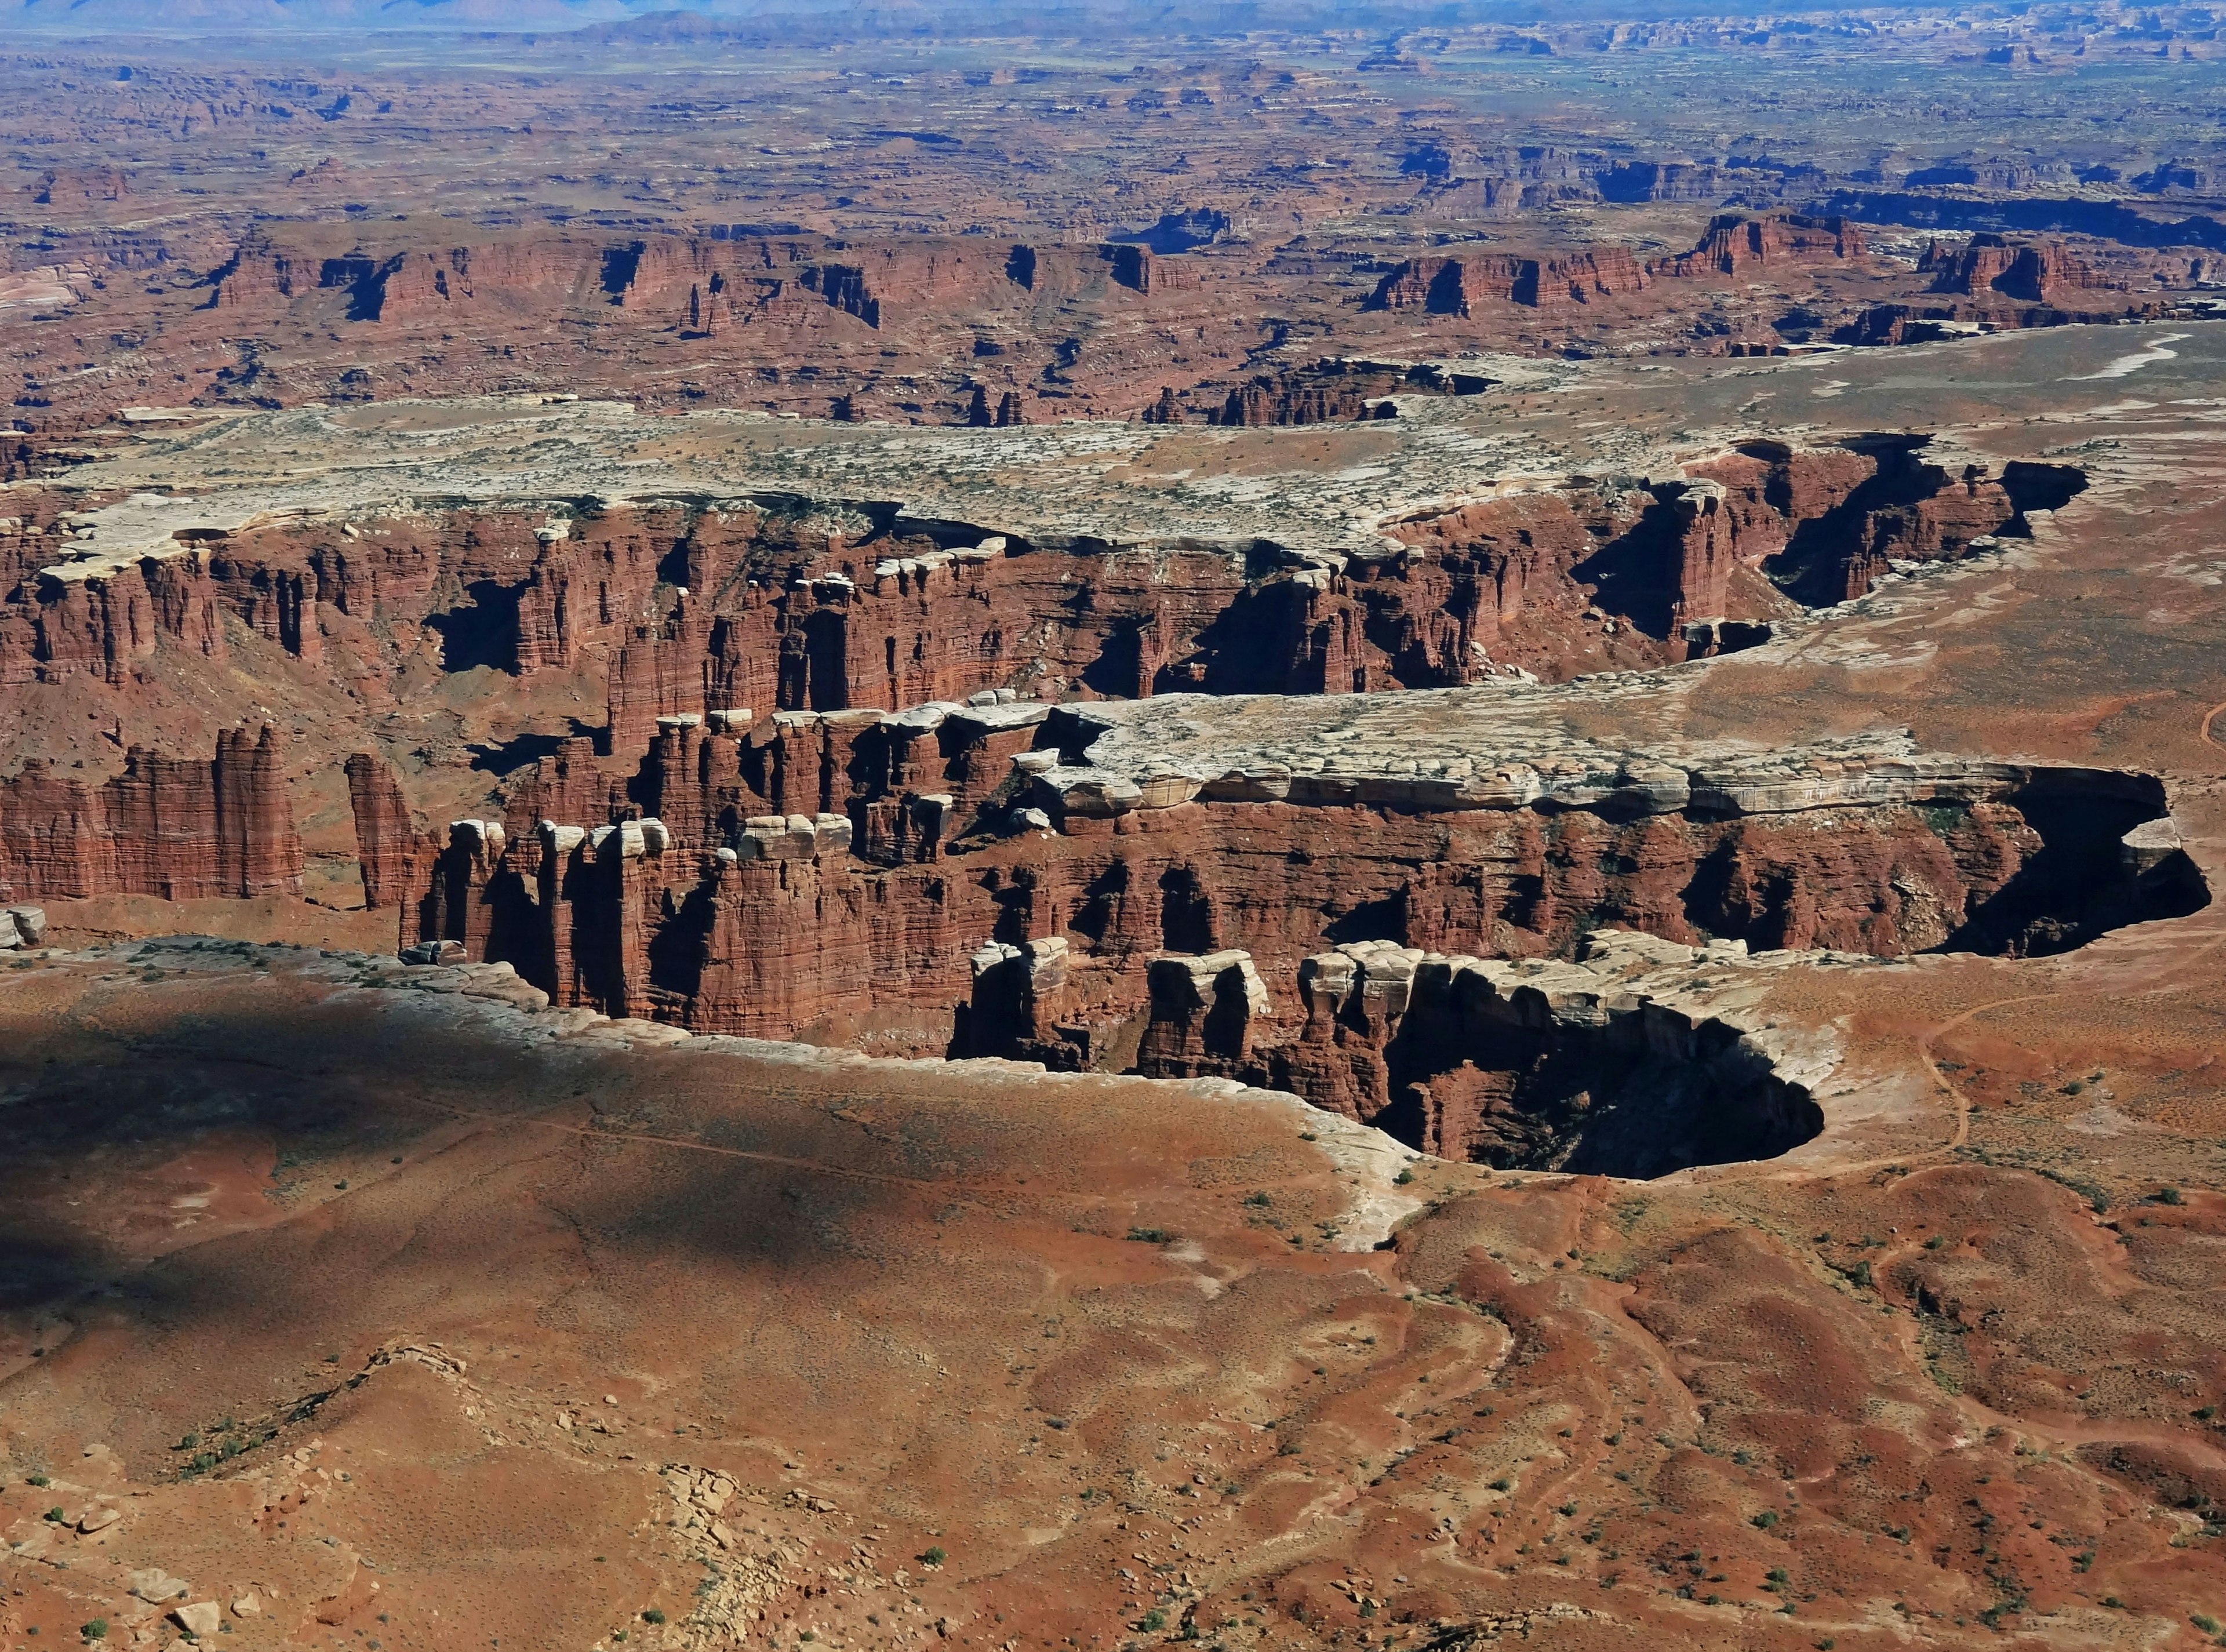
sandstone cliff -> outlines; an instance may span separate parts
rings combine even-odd
[[[266,726],[257,735],[240,728],[220,735],[212,761],[169,758],[136,747],[127,753],[124,772],[94,786],[34,759],[0,785],[0,884],[15,898],[77,898],[118,893],[145,893],[177,900],[301,893],[303,855],[285,784],[282,752],[276,730]]]

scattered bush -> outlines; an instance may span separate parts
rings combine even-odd
[[[1157,1631],[1164,1627],[1166,1621],[1165,1612],[1155,1606],[1146,1612],[1137,1624],[1139,1630],[1147,1632]]]
[[[105,1639],[108,1634],[109,1625],[105,1618],[94,1618],[80,1626],[80,1634],[87,1642],[98,1642]]]
[[[945,1552],[940,1546],[932,1546],[915,1557],[919,1564],[929,1566],[941,1566],[946,1560]]]
[[[1415,1179],[1410,1168],[1402,1167],[1397,1175],[1394,1178],[1395,1185],[1404,1185],[1410,1184]]]
[[[1765,1510],[1752,1517],[1751,1524],[1759,1529],[1767,1531],[1776,1527],[1779,1522],[1779,1516],[1775,1510]]]
[[[661,1609],[652,1607],[645,1611],[642,1614],[643,1620],[646,1623],[653,1624],[663,1624],[666,1620],[666,1616]]]

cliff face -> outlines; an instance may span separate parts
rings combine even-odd
[[[1304,782],[1058,779],[1072,765],[1070,701],[1453,691],[1491,678],[1647,666],[1753,644],[1801,601],[1838,602],[1899,559],[1954,556],[1988,533],[2016,532],[2040,466],[1998,477],[1907,436],[1806,448],[1757,441],[1628,492],[1575,482],[1388,523],[1383,541],[1349,554],[1030,543],[874,507],[772,496],[476,511],[256,528],[125,561],[63,560],[30,571],[0,617],[0,663],[15,680],[83,670],[124,682],[162,649],[219,658],[232,639],[314,663],[329,647],[372,659],[403,638],[449,670],[605,671],[607,721],[513,778],[503,806],[467,836],[423,837],[391,767],[366,753],[347,766],[367,900],[397,909],[404,941],[452,939],[598,1005],[761,1032],[900,1004],[938,1016],[975,1001],[967,962],[985,945],[1068,940],[1065,976],[1021,993],[1003,965],[988,970],[972,1035],[993,1045],[1097,1052],[1141,1007],[1148,955],[1240,948],[1275,969],[1361,931],[1402,944],[1520,956],[1566,950],[1587,919],[1611,912],[1673,939],[1705,932],[1895,954],[1962,933],[2039,851],[2015,799],[1974,798],[1950,823],[1870,808],[1833,818],[1824,842],[1733,812],[1426,806],[1419,816],[1324,811]],[[135,752],[118,779],[92,788],[34,764],[11,782],[0,836],[21,894],[257,892],[297,886],[302,866],[270,742],[228,734],[210,766]]]
[[[1111,1047],[1148,1007],[1181,996],[1154,959],[1242,951],[1259,980],[1288,982],[1307,957],[1345,941],[1510,958],[1567,956],[1604,923],[1689,944],[1713,936],[1765,949],[1824,947],[1887,956],[1944,946],[1989,951],[2052,950],[2187,892],[2137,889],[2117,837],[2161,810],[2153,784],[2098,772],[1911,766],[1889,756],[1823,759],[1813,785],[1683,772],[1569,753],[1561,780],[1371,781],[1333,785],[1256,763],[1203,781],[1190,759],[1129,772],[1074,763],[1099,727],[1078,711],[1019,702],[986,707],[780,715],[739,731],[668,718],[626,791],[583,818],[458,824],[438,859],[419,866],[404,939],[461,941],[473,957],[507,961],[561,1001],[720,1031],[784,1036],[823,1020],[952,1015],[959,1048],[1078,1063]],[[1235,1014],[1194,978],[1192,1008],[1152,1046],[1170,1072],[1207,1072]],[[517,812],[595,804],[544,772]]]
[[[16,898],[78,898],[115,893],[145,893],[176,900],[301,893],[303,855],[284,782],[282,750],[275,729],[265,726],[258,735],[241,728],[220,735],[212,761],[167,758],[135,747],[127,755],[124,772],[95,787],[35,760],[0,785],[0,880]]]
[[[1981,232],[1970,237],[1961,247],[1952,248],[1937,241],[1929,245],[1918,269],[1933,275],[1930,290],[1984,298],[1994,295],[2034,303],[2076,302],[2088,295],[2123,285],[2110,283],[2052,242],[2019,243],[1995,234]]]
[[[1554,260],[1494,254],[1433,255],[1405,260],[1385,273],[1363,308],[1471,317],[1479,301],[1489,300],[1548,311],[1639,293],[1658,280],[1714,274],[1738,275],[1757,267],[1856,259],[1867,251],[1861,231],[1848,219],[1784,213],[1752,218],[1733,213],[1713,219],[1699,243],[1689,252],[1643,264],[1627,246],[1605,245]]]
[[[1714,218],[1694,250],[1669,261],[1660,272],[1682,276],[1706,274],[1739,275],[1752,268],[1809,261],[1845,260],[1863,257],[1867,246],[1860,227],[1846,218],[1783,213],[1752,218],[1735,213]]]
[[[414,864],[427,845],[407,805],[394,766],[374,754],[360,753],[351,755],[345,765],[366,907],[375,910],[399,904],[409,897]]]
[[[1651,1179],[1689,1166],[1777,1156],[1818,1133],[1823,1115],[1806,1087],[1777,1071],[1770,1032],[1711,1013],[1682,988],[1695,971],[1741,972],[1748,957],[1737,943],[1689,949],[1631,931],[1602,930],[1587,937],[1574,963],[1516,963],[1434,953],[1381,941],[1351,943],[1302,961],[1296,975],[1303,1020],[1267,1020],[1268,993],[1243,952],[1154,963],[1148,1024],[1140,1042],[1140,1070],[1157,1077],[1229,1077],[1285,1088],[1441,1157],[1511,1166]]]
[[[1649,276],[1627,247],[1605,247],[1554,261],[1500,255],[1467,255],[1461,257],[1428,257],[1403,261],[1383,276],[1364,308],[1381,310],[1421,309],[1428,313],[1471,316],[1473,304],[1485,299],[1546,310],[1643,290]]]

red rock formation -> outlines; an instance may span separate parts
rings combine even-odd
[[[1075,1071],[1087,1065],[1091,1052],[1089,1026],[1066,1024],[1069,944],[1057,937],[1029,941],[1017,946],[993,941],[976,951],[969,961],[973,980],[970,1001],[957,1007],[950,1053],[955,1057],[989,1057],[1039,1061],[1054,1071]]]
[[[1150,1018],[1140,1044],[1138,1069],[1148,1076],[1170,1077],[1227,1076],[1243,1070],[1252,1058],[1254,1037],[1270,1011],[1269,995],[1248,953],[1227,950],[1202,955],[1168,955],[1152,959],[1147,973]]]
[[[216,272],[212,307],[221,310],[274,308],[293,296],[298,286],[310,285],[295,255],[277,248],[258,233],[243,239],[229,261]]]
[[[175,900],[300,893],[304,859],[283,773],[283,755],[275,730],[266,726],[258,737],[241,728],[219,735],[213,761],[167,758],[135,747],[127,754],[124,772],[95,787],[34,760],[0,786],[0,880],[22,897],[81,898],[110,893],[146,893]]]
[[[127,681],[135,663],[151,655],[156,645],[155,608],[138,567],[128,566],[111,572],[78,575],[41,575],[36,581],[35,657],[41,679],[54,681],[76,670],[93,671],[112,684]]]
[[[1658,264],[1656,273],[1687,276],[1707,273],[1737,275],[1754,266],[1825,259],[1852,259],[1864,255],[1867,246],[1860,227],[1842,217],[1817,218],[1790,213],[1753,218],[1731,213],[1713,219],[1695,250]]]
[[[1982,297],[1995,294],[2030,302],[2050,303],[2077,300],[2087,294],[2123,286],[2108,281],[2051,242],[2019,244],[1995,234],[1980,233],[1952,251],[1936,240],[1929,245],[1918,268],[1934,276],[1930,290]]]
[[[391,764],[372,753],[351,754],[345,766],[367,909],[374,910],[405,901],[412,882],[412,866],[423,846],[423,836],[403,796],[399,777]]]
[[[1211,422],[1227,427],[1291,426],[1359,419],[1369,416],[1363,393],[1349,386],[1315,386],[1279,389],[1275,378],[1264,377],[1232,391]],[[1162,418],[1159,422],[1179,422],[1173,418]]]
[[[1587,304],[1593,298],[1634,295],[1649,284],[1645,271],[1627,247],[1603,247],[1566,258],[1546,261],[1526,259],[1520,261],[1505,295],[1513,303],[1549,310],[1569,303]]]
[[[1432,314],[1472,316],[1476,302],[1488,298],[1527,308],[1546,309],[1590,302],[1593,298],[1635,294],[1648,285],[1649,274],[1625,246],[1600,248],[1560,259],[1546,260],[1504,255],[1467,254],[1459,258],[1432,256],[1407,260],[1386,274],[1364,308],[1385,310],[1420,308]]]
[[[865,1026],[969,1006],[961,1047],[1065,1061],[1108,1048],[1148,1001],[1166,1001],[1151,1058],[1170,1071],[1226,1072],[1270,1037],[1256,1003],[1237,1035],[1218,986],[1180,1013],[1153,956],[1243,950],[1265,982],[1285,981],[1339,929],[1364,921],[1389,947],[1520,956],[1566,954],[1590,927],[1612,924],[1690,944],[1704,933],[1768,945],[1895,953],[1939,946],[2048,944],[2051,923],[2029,876],[2043,842],[2017,802],[1848,807],[1728,817],[1713,804],[1628,819],[1586,809],[1419,810],[1270,802],[1188,801],[1194,780],[1120,815],[1074,806],[1023,821],[1034,776],[1073,734],[1049,708],[1018,703],[949,715],[787,714],[738,734],[682,720],[662,730],[624,797],[574,793],[578,816],[519,835],[461,822],[436,861],[419,866],[404,940],[458,939],[477,957],[506,959],[559,1000],[712,1030],[786,1035],[830,1014]],[[1393,1093],[1327,1032],[1307,1094],[1351,1084],[1387,1106]],[[2088,810],[2104,851],[2137,804],[2100,793]],[[1007,954],[976,962],[991,941],[1030,959],[1027,983],[1006,973]],[[1365,999],[1332,1018],[1365,1033],[1377,1013]],[[532,804],[564,808],[553,785],[533,793]]]
[[[1371,941],[1305,960],[1299,973],[1306,1022],[1224,1071],[1251,1082],[1273,1082],[1443,1158],[1652,1178],[1689,1165],[1776,1155],[1816,1134],[1822,1115],[1806,1090],[1781,1077],[1737,1026],[1711,1016],[1661,1004],[1626,989],[1615,975],[1567,968],[1536,974]],[[1668,950],[1609,935],[1596,940],[1669,964]]]
[[[1421,309],[1430,314],[1467,316],[1471,314],[1468,261],[1434,256],[1408,259],[1386,273],[1363,308],[1381,310]],[[1513,270],[1509,272],[1510,288]]]

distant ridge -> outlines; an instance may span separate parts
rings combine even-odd
[[[547,40],[556,35],[579,45],[683,46],[699,43],[789,44],[874,38],[1173,35],[1293,29],[1357,30],[1491,23],[1523,25],[1601,18],[1645,20],[1827,14],[1833,7],[1771,9],[1701,0],[1053,0],[1029,5],[1013,0],[713,0],[680,10],[662,0],[0,0],[0,40],[10,35],[205,34],[213,27],[253,30],[348,32],[428,30]],[[1883,0],[1880,10],[1919,9],[1924,0]]]

